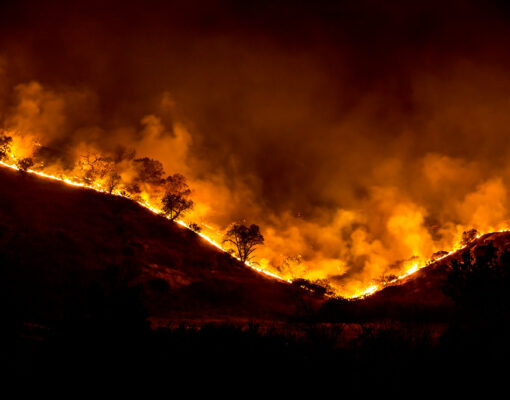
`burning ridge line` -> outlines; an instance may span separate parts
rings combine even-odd
[[[110,193],[102,188],[98,185],[88,185],[81,182],[76,182],[69,178],[60,177],[31,169],[28,169],[26,172],[40,177],[57,181],[73,186],[90,189],[105,194],[125,198],[129,200],[134,201],[141,206],[155,214],[162,215],[160,210],[146,202],[141,201],[137,201],[127,196],[125,196],[119,193]],[[257,272],[265,275],[274,279],[290,283],[293,281],[284,278],[276,274],[258,267],[246,260],[244,264],[248,267]],[[200,232],[194,232],[197,234],[203,239],[213,246],[217,248],[223,252],[228,254],[239,261],[241,261],[238,257],[228,252],[218,243],[209,237]],[[10,164],[0,160],[0,165],[17,171],[21,170],[14,164]],[[183,220],[176,220],[175,222],[189,230],[192,230]],[[170,217],[164,216],[166,219],[170,220]]]
[[[382,283],[376,283],[372,284],[365,289],[345,298],[352,300],[365,298],[372,295],[388,286],[398,284],[399,281],[414,274],[420,270],[453,254],[468,247],[469,243],[464,245],[456,244],[453,249],[437,258],[427,260],[424,264],[420,265],[416,263],[403,274],[389,281]],[[36,175],[43,178],[54,180],[73,186],[90,189],[105,194],[125,198],[135,202],[155,214],[162,215],[160,210],[147,202],[135,200],[118,192],[111,193],[105,190],[99,185],[88,185],[84,183],[75,181],[67,177],[61,177],[30,169],[25,172]],[[248,261],[244,261],[246,266],[259,273],[283,282],[292,283],[292,280],[284,278],[276,274],[258,267]],[[216,248],[227,254],[241,262],[239,258],[225,250],[222,246],[211,238],[200,232],[195,232],[203,239]],[[0,161],[0,165],[18,171],[20,170],[16,165]],[[176,220],[175,222],[187,229],[192,230],[183,220]],[[510,232],[507,228],[506,229],[491,231],[495,233]],[[472,240],[477,239],[491,232],[490,232],[480,233]],[[342,297],[335,295],[331,295],[327,297]],[[165,216],[168,220],[171,218]]]
[[[432,259],[427,260],[422,266],[416,263],[407,271],[403,274],[398,276],[390,281],[379,284],[374,284],[370,286],[366,289],[353,295],[348,299],[362,299],[372,295],[388,286],[391,286],[396,284],[403,279],[410,276],[414,274],[420,270],[446,258],[458,252],[467,248],[472,242],[462,245],[456,244],[453,249],[439,257]],[[483,233],[478,233],[474,239],[473,237],[473,241],[477,239],[490,233],[497,233],[510,232],[507,228]]]

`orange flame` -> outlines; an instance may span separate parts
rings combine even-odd
[[[118,191],[111,193],[101,187],[97,184],[89,185],[78,181],[78,178],[67,177],[63,176],[61,177],[30,169],[28,169],[27,172],[43,178],[55,180],[73,186],[87,188],[104,194],[108,194],[114,196],[123,197],[132,200],[129,196],[123,195]],[[278,280],[289,282],[292,282],[276,274],[256,266],[248,261],[247,260],[244,264],[257,272]],[[158,208],[145,201],[137,201],[137,203],[155,214],[161,215],[161,209]],[[199,232],[198,235],[203,239],[223,252],[227,252],[223,247],[211,238],[202,233]],[[11,156],[14,161],[13,164],[0,161],[0,165],[19,171],[19,169],[15,164],[16,159]],[[185,222],[181,220],[177,220],[176,222],[187,229],[191,230]],[[240,259],[234,255],[230,255],[238,260]],[[169,219],[171,218],[167,217],[165,218]]]
[[[142,199],[134,199],[128,194],[117,189],[114,190],[110,193],[101,182],[95,181],[90,184],[84,183],[79,176],[68,176],[63,174],[55,175],[32,169],[28,169],[27,172],[38,176],[47,179],[55,180],[73,186],[91,189],[101,193],[126,198],[135,201],[143,207],[149,210],[155,214],[162,215],[160,208],[151,203],[149,196],[145,195]],[[468,246],[459,242],[452,247],[452,249],[439,257],[429,259],[424,262],[411,261],[404,273],[399,275],[393,279],[383,282],[368,282],[365,287],[353,292],[349,295],[343,297],[351,299],[363,298],[371,295],[390,285],[398,284],[401,280],[414,274],[431,263],[442,259]],[[293,281],[288,277],[279,275],[268,270],[268,268],[273,268],[269,265],[267,260],[262,260],[264,267],[259,266],[249,261],[243,262],[246,266],[259,273],[274,279],[290,283]],[[201,232],[196,233],[207,242],[223,252],[227,252],[227,250],[213,238]],[[13,155],[14,151],[12,149],[9,162],[0,161],[0,165],[10,168],[18,171],[17,162],[19,158]],[[507,232],[506,226],[504,229],[490,229],[478,234],[476,238],[490,232]],[[409,243],[414,248],[414,241],[419,242],[415,235],[409,237]],[[208,229],[214,236],[221,237],[221,233],[215,231],[210,227],[206,225]],[[192,229],[182,220],[177,220],[176,222],[187,229]],[[403,224],[399,221],[394,221],[399,230]],[[418,218],[411,212],[411,216],[414,220]],[[231,256],[239,260],[239,258],[231,254]]]

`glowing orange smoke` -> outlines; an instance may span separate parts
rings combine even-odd
[[[358,298],[362,298],[371,295],[389,285],[397,284],[399,280],[401,280],[415,273],[429,264],[430,260],[421,266],[415,262],[406,272],[393,279],[382,284],[370,284],[364,289],[356,292],[347,298]],[[111,193],[98,185],[88,185],[78,181],[79,178],[75,177],[57,176],[30,169],[27,172],[43,178],[56,180],[72,186],[87,188],[103,193],[130,199],[130,197],[123,195],[119,192]],[[258,272],[272,278],[288,282],[292,281],[259,267],[249,262],[245,262],[245,265]],[[434,261],[438,261],[468,246],[458,243],[450,251],[437,258],[434,258]],[[200,232],[196,233],[206,241],[220,250],[226,252],[226,251],[221,245],[211,238]],[[161,215],[161,210],[146,202],[139,201],[138,204],[156,214]],[[19,170],[15,163],[7,163],[0,160],[0,165],[10,168],[14,170]],[[178,219],[177,223],[185,228],[190,229],[184,221]],[[484,234],[480,233],[475,238],[481,237]],[[504,229],[497,232],[505,232],[509,230]],[[15,160],[13,156],[10,157]]]
[[[77,181],[77,178],[61,176],[60,177],[29,169],[28,168],[27,172],[43,178],[55,180],[59,181],[72,186],[87,188],[106,194],[127,198],[131,200],[129,196],[122,195],[120,192],[110,193],[106,190],[98,185],[88,185]],[[250,268],[260,273],[279,280],[290,282],[290,281],[276,274],[256,266],[252,263],[247,261],[243,263]],[[222,246],[212,239],[204,234],[198,232],[197,234],[206,241],[220,250],[224,252],[227,252]],[[137,203],[155,214],[161,215],[161,209],[155,207],[147,202],[138,201]],[[6,163],[0,160],[0,165],[16,170],[20,170],[15,164]],[[182,220],[177,220],[176,222],[187,229],[190,229],[188,225]],[[231,255],[235,258],[238,258],[234,255]],[[169,219],[171,218],[167,217],[165,218]]]
[[[386,250],[381,242],[369,239],[366,231],[360,228],[354,229],[351,234],[353,245],[350,250],[353,255],[365,257],[367,267],[364,275],[342,287],[334,287],[338,295],[348,298],[358,298],[368,296],[389,285],[397,284],[399,280],[411,275],[431,262],[430,255],[440,249],[435,245],[423,223],[425,213],[423,209],[398,197],[398,193],[381,188],[375,197],[379,196],[380,208],[387,218],[387,229],[401,244],[401,258],[408,254],[415,255],[396,266],[399,273],[386,280],[377,279],[388,270],[388,261],[400,256]],[[247,267],[272,278],[288,282],[296,278],[318,279],[325,277],[320,273],[336,268],[346,268],[346,263],[340,259],[319,259],[319,269],[308,270],[303,259],[299,256],[288,262],[289,267],[287,271],[276,267],[271,258],[274,254],[273,246],[277,248],[287,247],[290,252],[303,247],[299,226],[295,226],[291,232],[279,232],[269,229],[264,234],[269,240],[268,245],[260,250],[259,263],[246,262]],[[134,197],[123,190],[115,189],[110,193],[103,179],[96,179],[87,184],[77,170],[77,175],[68,175],[56,165],[47,168],[39,164],[26,172],[42,177],[60,181],[73,186],[88,188],[102,193],[129,198],[154,213],[161,215],[161,210],[158,204],[158,192],[142,191],[138,197]],[[473,216],[478,224],[486,220],[496,220],[501,216],[497,208],[484,206],[486,199],[505,195],[501,190],[501,183],[496,180],[488,182],[477,192],[466,199],[468,209],[472,209],[474,203],[476,211]],[[20,158],[33,154],[34,148],[41,146],[38,142],[13,135],[14,139],[8,161],[0,164],[13,169],[18,169],[17,162]],[[227,251],[221,244],[222,233],[209,225],[202,224],[208,230],[197,234],[209,243],[222,251]],[[336,230],[355,222],[357,217],[354,212],[344,211],[339,213],[334,225]],[[326,227],[323,232],[318,233],[327,246],[330,236],[333,247],[337,240],[335,232],[329,232]],[[439,258],[435,257],[435,261],[443,258],[464,247],[457,241],[453,241],[454,245]],[[506,226],[502,224],[498,226],[489,226],[480,234],[497,231],[507,231]],[[465,227],[458,226],[448,231],[451,239],[458,237]],[[190,229],[185,221],[177,220],[181,226]],[[314,227],[307,225],[304,229],[312,232]],[[442,248],[449,246],[447,241],[441,244]],[[285,241],[281,242],[281,237],[288,237]],[[202,208],[207,205],[199,204]],[[457,235],[451,234],[456,230]]]

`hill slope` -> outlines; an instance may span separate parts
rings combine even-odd
[[[26,319],[43,321],[87,311],[91,293],[116,291],[119,286],[138,287],[145,307],[153,320],[167,321],[224,319],[233,316],[237,318],[282,318],[295,312],[296,298],[301,298],[301,292],[292,286],[258,274],[209,244],[194,233],[150,212],[132,201],[30,175],[22,177],[19,173],[0,167],[0,185],[3,189],[0,199],[0,259],[5,289],[9,291],[10,301],[21,307]]]
[[[464,248],[446,257],[423,268],[396,284],[388,287],[366,298],[364,302],[369,305],[385,303],[415,305],[425,307],[450,307],[452,304],[451,299],[444,295],[442,289],[447,277],[448,268],[451,264],[453,260],[461,260],[465,253],[470,252],[472,259],[477,259],[484,256],[487,246],[493,245],[499,254],[510,249],[510,232],[496,232],[487,234],[475,240]]]
[[[124,288],[136,288],[152,321],[159,324],[201,323],[213,321],[281,320],[320,306],[321,299],[310,297],[297,287],[260,275],[208,243],[193,232],[154,214],[132,201],[30,175],[25,176],[6,168],[0,168],[0,185],[3,189],[0,199],[0,261],[3,290],[9,303],[19,308],[25,320],[38,321],[73,318],[80,313],[89,314],[90,303],[96,303],[116,292]],[[383,318],[393,306],[449,309],[453,303],[442,292],[448,266],[453,260],[469,250],[475,257],[491,241],[500,251],[510,248],[510,232],[486,234],[462,250],[424,268],[395,285],[386,288],[364,299],[354,301],[355,309]],[[344,308],[332,312],[341,319]],[[120,303],[130,301],[121,295]]]

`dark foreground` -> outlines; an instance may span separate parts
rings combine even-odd
[[[460,321],[453,321],[439,337],[428,327],[418,323],[401,326],[361,324],[355,339],[347,332],[352,325],[303,323],[288,326],[285,332],[253,324],[243,328],[230,325],[205,325],[199,328],[151,329],[142,317],[132,318],[126,311],[123,318],[115,316],[61,321],[49,327],[30,324],[14,319],[9,320],[3,331],[2,345],[3,363],[8,367],[10,375],[29,380],[43,378],[97,379],[102,377],[128,379],[135,377],[139,379],[190,377],[220,376],[224,379],[234,379],[238,374],[258,380],[274,380],[283,384],[290,378],[304,377],[322,385],[341,385],[343,391],[405,391],[418,388],[425,390],[441,385],[466,387],[500,382],[508,370],[510,324],[495,321],[466,324]]]

